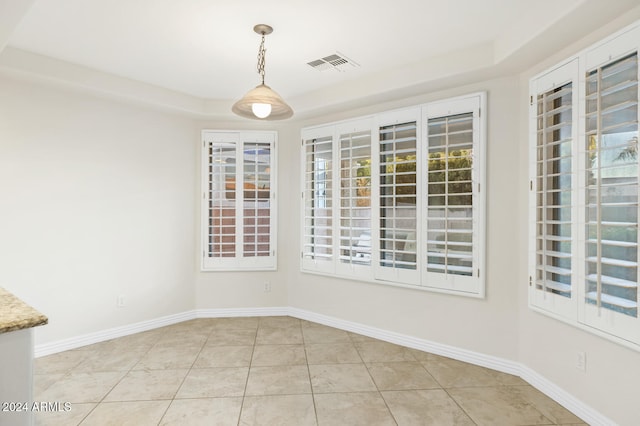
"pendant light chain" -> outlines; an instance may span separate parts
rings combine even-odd
[[[264,84],[265,72],[265,55],[266,51],[264,46],[265,42],[265,34],[266,33],[262,32],[262,39],[259,50],[258,55],[258,59],[257,70],[260,76],[261,76],[262,84]]]
[[[265,24],[254,25],[253,32],[261,36],[261,41],[257,57],[257,71],[261,78],[261,84],[249,91],[239,100],[233,104],[232,111],[239,116],[246,118],[264,120],[278,120],[290,118],[293,114],[291,107],[284,101],[280,95],[271,88],[264,84],[265,78],[265,60],[266,56],[265,41],[266,35],[273,33],[273,28]]]

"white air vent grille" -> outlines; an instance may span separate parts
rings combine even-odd
[[[350,59],[338,52],[337,53],[329,55],[325,57],[308,62],[307,64],[313,68],[322,71],[333,69],[337,71],[343,72],[349,69],[349,68],[358,67],[359,65]]]

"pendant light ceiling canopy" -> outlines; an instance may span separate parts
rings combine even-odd
[[[289,118],[293,115],[293,111],[289,105],[274,91],[268,86],[264,84],[265,66],[265,36],[273,32],[273,27],[263,24],[254,25],[254,31],[261,35],[261,43],[258,54],[257,72],[261,77],[261,84],[248,92],[238,101],[233,105],[232,110],[234,113],[242,117],[263,120],[277,120]]]

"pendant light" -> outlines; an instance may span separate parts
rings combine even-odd
[[[253,27],[254,31],[261,36],[261,42],[258,54],[258,59],[257,70],[261,78],[261,84],[256,87],[245,94],[243,98],[238,101],[233,105],[232,110],[237,115],[247,118],[265,120],[276,120],[289,118],[293,115],[293,111],[289,105],[274,91],[268,86],[264,84],[265,68],[265,36],[273,32],[273,28],[270,25],[260,24]]]

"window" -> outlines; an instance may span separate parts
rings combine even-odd
[[[340,231],[338,272],[345,274],[359,273],[365,267],[370,268],[372,256],[371,249],[371,184],[371,172],[372,162],[370,121],[364,121],[336,128],[339,151],[340,183],[340,214],[339,221]]]
[[[380,266],[387,268],[415,270],[417,265],[416,247],[417,217],[417,170],[417,142],[416,121],[384,126],[379,128],[380,152],[379,197],[380,205]]]
[[[226,132],[205,130],[202,134],[203,138],[203,239],[202,266],[203,270],[265,270],[276,268],[275,244],[275,167],[275,150],[276,134],[272,132]]]
[[[597,46],[587,50],[570,62],[532,80],[532,126],[536,132],[531,142],[534,162],[532,166],[531,189],[533,193],[532,214],[535,230],[530,266],[530,302],[532,306],[575,324],[640,345],[640,321],[638,315],[638,195],[639,191],[638,146],[638,54],[640,27],[636,26],[625,30]]]
[[[370,120],[351,122],[342,126],[324,126],[304,130],[302,144],[304,170],[302,250],[303,270],[336,273],[351,275],[362,273],[362,266],[371,267],[371,125]]]
[[[572,258],[576,253],[577,230],[576,199],[577,192],[573,189],[577,165],[576,152],[577,112],[575,86],[578,74],[578,60],[573,60],[534,82],[532,88],[534,94],[531,100],[532,119],[535,123],[535,141],[532,145],[533,173],[531,184],[533,212],[532,231],[535,235],[532,250],[532,304],[568,318],[575,318],[576,311],[574,286],[576,278]]]
[[[638,308],[638,173],[637,149],[638,143],[638,50],[631,54],[616,58],[588,68],[585,75],[585,133],[581,141],[582,148],[586,155],[581,174],[584,183],[582,189],[585,200],[585,279],[582,284],[583,302],[580,307],[581,317],[585,323],[608,332],[614,332],[640,343],[640,324],[637,324]],[[640,31],[636,31],[636,37],[640,37]]]
[[[425,109],[427,150],[425,154],[427,194],[425,209],[426,229],[425,245],[427,258],[425,263],[427,284],[452,290],[472,293],[480,291],[481,266],[484,262],[484,209],[484,201],[480,194],[484,179],[483,146],[480,142],[480,105],[475,98],[430,104]]]
[[[480,266],[484,260],[484,202],[480,192],[483,170],[484,124],[479,113],[485,101],[485,94],[476,94],[333,124],[302,129],[303,181],[303,213],[302,270],[368,281],[476,296],[484,296],[484,284]]]
[[[303,142],[304,168],[304,181],[303,197],[304,201],[303,214],[303,259],[308,268],[323,270],[333,269],[332,259],[334,253],[333,222],[333,136],[329,129],[319,129],[304,137]]]
[[[429,230],[427,240],[427,271],[446,274],[472,275],[472,212],[473,208],[472,191],[473,139],[472,114],[466,113],[460,115],[428,119],[428,155],[427,180],[428,184],[427,197],[427,226]]]
[[[379,164],[378,183],[379,225],[377,239],[378,243],[376,268],[373,273],[377,279],[392,282],[415,285],[419,285],[419,275],[417,251],[419,206],[418,187],[419,159],[418,161],[420,108],[411,108],[406,110],[394,111],[382,114],[378,118],[378,153]]]

